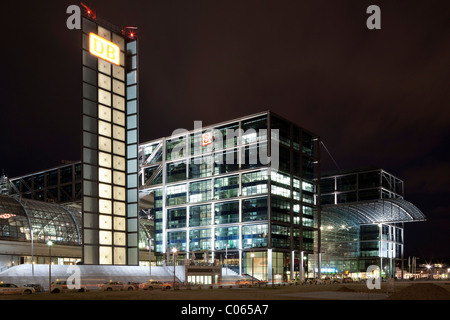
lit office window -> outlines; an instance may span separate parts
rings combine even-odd
[[[190,183],[190,187],[189,200],[192,203],[201,202],[211,200],[212,197],[211,180],[206,180],[202,181]]]
[[[179,251],[186,251],[186,231],[175,231],[171,232],[167,232],[167,247],[170,251],[170,249],[175,247]]]
[[[202,226],[211,225],[212,223],[212,216],[211,205],[209,204],[205,204],[207,205],[191,206],[189,209],[189,226],[191,227]]]
[[[283,222],[290,223],[290,200],[273,197],[272,196],[271,203],[271,219],[274,221],[279,221]]]
[[[268,224],[260,224],[258,225],[246,225],[242,227],[242,247],[244,248],[267,247],[268,241]]]
[[[189,169],[189,178],[192,179],[206,177],[211,176],[213,172],[213,158],[210,156],[206,156],[202,157],[193,158],[190,160]]]
[[[272,225],[272,247],[283,248],[289,248],[290,246],[290,228],[285,226],[277,225]]]
[[[177,208],[175,209],[169,209],[167,212],[167,227],[168,229],[175,228],[182,228],[186,227],[186,208]]]
[[[186,156],[187,152],[186,150],[187,146],[186,141],[186,136],[182,136],[177,138],[171,139],[166,141],[166,160],[173,160],[181,158],[185,156]]]
[[[189,247],[191,251],[211,250],[212,248],[212,244],[211,229],[199,229],[195,230],[191,230],[189,233],[190,244]]]
[[[233,249],[238,248],[239,238],[239,227],[235,226],[237,227],[225,227],[215,228],[215,249],[218,250],[229,249]]]
[[[239,202],[237,201],[233,201],[229,202],[215,203],[214,216],[214,223],[217,224],[221,224],[234,223],[239,222]]]
[[[239,192],[239,176],[235,175],[236,176],[232,176],[221,178],[219,178],[215,179],[214,184],[214,199],[219,199],[230,198],[238,196]]]
[[[242,175],[242,195],[245,196],[267,193],[267,189],[268,175],[267,170],[262,170],[264,171],[259,171],[248,173]]]
[[[233,147],[238,145],[239,133],[239,124],[237,123],[222,126],[214,129],[215,139],[214,143],[214,147],[216,150],[228,148]]]
[[[166,187],[167,203],[167,205],[177,205],[186,203],[187,198],[187,189],[186,184],[182,184],[178,185]]]

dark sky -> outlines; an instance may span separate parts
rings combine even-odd
[[[450,7],[448,1],[328,1],[199,0],[129,1],[92,0],[84,2],[97,10],[97,15],[119,26],[137,25],[140,39],[140,141],[144,142],[171,134],[177,128],[193,129],[194,121],[200,120],[207,125],[266,110],[271,110],[318,134],[342,170],[373,165],[384,169],[405,180],[406,199],[418,206],[428,218],[428,222],[407,224],[406,229],[406,254],[437,258],[450,256],[450,166],[448,149],[450,136]],[[80,32],[66,29],[66,8],[77,1],[10,1],[2,6],[1,15],[2,37],[0,79],[0,126],[1,130],[0,167],[11,177],[58,165],[64,160],[80,160]],[[366,9],[371,3],[381,7],[381,30],[368,30]],[[329,156],[323,151],[323,170],[336,170]]]

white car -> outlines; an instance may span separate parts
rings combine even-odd
[[[100,285],[100,289],[106,291],[131,291],[135,290],[135,289],[134,285],[130,284],[125,284],[121,282],[117,281],[111,281],[104,284]]]
[[[63,280],[59,280],[57,281],[52,283],[50,292],[53,293],[58,293],[77,292],[85,292],[86,290],[84,286],[79,287],[81,288],[76,288],[70,289],[68,288],[67,281]]]
[[[35,289],[31,287],[21,287],[14,284],[8,283],[0,283],[0,294],[30,294],[35,293]]]
[[[146,290],[161,289],[169,289],[172,287],[172,283],[168,283],[160,281],[154,280],[150,280],[149,282],[142,284],[142,289]]]

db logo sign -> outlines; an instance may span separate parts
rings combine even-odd
[[[202,141],[201,145],[204,146],[206,146],[212,143],[212,133],[204,133],[202,136]]]
[[[89,38],[89,47],[90,53],[100,58],[117,65],[120,65],[120,48],[115,44],[93,33],[90,33]]]

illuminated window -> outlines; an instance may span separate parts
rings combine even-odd
[[[215,179],[214,184],[214,199],[221,199],[234,197],[238,196],[239,192],[239,176],[235,175],[237,176],[232,176],[221,178]]]
[[[120,110],[125,111],[125,102],[124,98],[117,95],[113,95],[113,107],[116,109]]]
[[[123,50],[125,49],[125,41],[123,37],[114,33],[112,35],[112,42],[119,46],[120,49]]]
[[[105,137],[99,136],[99,148],[101,151],[110,152],[111,152],[111,139]]]
[[[122,246],[126,244],[126,234],[123,232],[114,232],[114,245],[117,245]]]
[[[112,189],[110,185],[108,185],[100,183],[99,186],[99,195],[100,197],[110,199],[112,196]]]
[[[268,243],[267,241],[268,237],[267,238],[268,230],[268,224],[261,224],[259,225],[250,225],[242,227],[242,244],[243,248],[262,247],[266,247]]]
[[[189,208],[189,226],[191,227],[200,226],[204,226],[212,224],[211,216],[211,207],[210,203],[205,205],[193,206]]]
[[[113,128],[113,138],[118,140],[125,141],[125,129],[121,127],[114,125]]]
[[[99,212],[105,214],[111,214],[112,212],[112,205],[110,200],[99,199]]]
[[[167,205],[175,205],[182,204],[186,203],[187,192],[187,188],[185,183],[180,185],[170,186],[166,188],[167,201]]]
[[[211,184],[211,180],[204,180],[206,181],[202,181],[190,183],[190,189],[189,200],[191,203],[200,202],[211,200],[212,195]]]
[[[103,152],[99,152],[99,165],[105,167],[110,168],[111,166],[111,155]]]
[[[219,224],[234,223],[239,222],[239,202],[237,201],[234,201],[230,202],[226,202],[218,203],[215,205],[214,212],[214,222],[215,224]]]
[[[258,171],[245,174],[242,175],[242,196],[261,194],[262,193],[267,193],[267,187],[268,177],[267,170],[262,171]]]
[[[108,75],[111,75],[111,63],[108,62],[101,59],[98,59],[98,69],[99,71]]]
[[[121,187],[114,187],[114,199],[117,200],[125,201],[125,188]]]
[[[105,106],[99,105],[99,108],[98,117],[103,120],[110,122],[111,120],[111,110],[110,108]]]
[[[114,184],[121,185],[121,186],[125,186],[125,174],[123,172],[119,172],[115,171],[113,175],[113,180]]]
[[[212,248],[211,229],[199,229],[197,230],[191,230],[189,234],[190,244],[190,251],[211,250]]]
[[[102,168],[99,168],[99,181],[107,183],[111,183],[112,178],[111,177],[111,170]]]
[[[98,74],[98,86],[103,89],[109,91],[111,90],[111,78],[106,75],[100,74]]]
[[[114,214],[116,215],[125,216],[126,211],[125,210],[125,204],[124,202],[114,201]]]
[[[125,87],[123,82],[113,79],[113,92],[116,94],[123,96],[125,95]]]
[[[114,230],[123,231],[125,231],[125,218],[119,217],[114,217]]]
[[[117,110],[113,110],[113,122],[122,126],[125,126],[125,114],[122,112]]]
[[[113,141],[113,153],[119,155],[125,156],[125,144],[122,142],[117,141]]]
[[[112,264],[112,248],[110,247],[100,246],[99,253],[100,256],[99,259],[100,264]]]
[[[111,230],[112,228],[112,220],[111,216],[103,215],[99,215],[99,228],[102,229]]]
[[[114,250],[114,264],[125,264],[126,262],[126,249],[124,248],[119,247],[115,247]]]
[[[109,137],[111,136],[111,125],[108,123],[100,120],[98,126],[98,130],[99,134]]]
[[[111,41],[111,32],[108,30],[100,26],[98,26],[98,35],[103,38],[109,41]]]
[[[99,89],[98,92],[98,99],[100,103],[105,105],[107,106],[111,106],[111,94],[105,90]]]
[[[111,245],[112,243],[112,232],[110,231],[100,231],[99,234],[99,241],[101,245]]]
[[[113,156],[113,168],[117,170],[120,170],[125,171],[125,158],[118,156]]]

